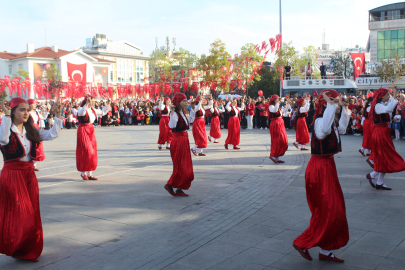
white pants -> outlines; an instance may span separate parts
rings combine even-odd
[[[253,129],[253,115],[248,115],[250,116],[246,116],[247,120],[247,125],[248,125],[247,129],[249,130]]]

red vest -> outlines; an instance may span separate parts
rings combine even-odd
[[[178,120],[175,128],[172,128],[172,132],[182,132],[189,129],[189,124],[187,118],[185,121],[181,114],[176,112],[178,117]]]

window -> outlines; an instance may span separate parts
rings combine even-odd
[[[9,75],[12,75],[12,65],[9,65]]]
[[[18,67],[18,69],[23,69],[23,64],[19,64]]]
[[[379,31],[377,34],[377,52],[378,62],[380,62],[384,59],[389,59],[396,50],[400,57],[405,57],[404,51],[405,49],[405,29],[400,29],[398,30],[393,30]]]

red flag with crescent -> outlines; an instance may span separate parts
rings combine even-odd
[[[166,83],[164,87],[165,87],[164,90],[164,92],[166,96],[170,95],[172,88],[172,87],[171,83]]]
[[[192,91],[193,91],[197,92],[198,90],[198,84],[200,83],[197,82],[193,82],[192,85]]]
[[[353,60],[354,74],[354,79],[358,77],[365,72],[365,53],[351,53],[351,56]]]
[[[236,80],[231,80],[230,85],[230,89],[232,92],[235,86]]]
[[[227,83],[227,80],[222,80],[221,83],[221,88],[225,88]]]
[[[139,96],[140,94],[140,84],[136,84],[135,87],[136,94]]]
[[[212,81],[211,85],[210,90],[216,90],[217,86],[217,81]]]
[[[189,88],[189,84],[188,81],[185,81],[181,84],[183,84],[183,93],[186,92],[188,92]]]
[[[174,85],[174,93],[179,93],[180,91],[181,83],[179,82],[175,82]]]
[[[68,76],[69,80],[81,82],[86,83],[86,71],[87,65],[86,63],[77,65],[67,62],[67,64]]]
[[[201,81],[200,84],[200,88],[206,88],[207,86],[207,82],[205,81]]]

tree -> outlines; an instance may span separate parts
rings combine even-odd
[[[17,72],[18,73],[13,75],[15,78],[16,76],[19,77],[26,79],[24,78],[29,78],[29,72],[26,71],[20,68]]]
[[[332,56],[328,66],[328,70],[333,73],[334,73],[334,77],[335,76],[346,78],[351,76],[353,72],[351,61],[352,63],[352,60],[350,54],[342,52],[334,52]]]
[[[308,46],[303,48],[304,52],[304,53],[301,58],[301,59],[298,60],[300,67],[300,71],[302,67],[305,70],[309,62],[312,66],[315,66],[317,62],[318,56],[318,55],[314,46],[312,45]],[[320,77],[320,72],[316,70],[312,72],[312,76],[315,77]],[[304,78],[305,74],[303,74],[300,72],[301,77]]]
[[[274,66],[282,71],[287,64],[287,62],[289,63],[292,68],[291,73],[292,76],[301,76],[301,72],[300,68],[301,62],[299,58],[299,52],[292,45],[292,41],[291,41],[287,44],[288,43],[283,43],[282,47],[280,49],[276,54],[276,60]],[[279,78],[284,74],[279,72],[278,77]]]
[[[389,59],[385,59],[381,61],[380,65],[378,65],[376,71],[379,78],[379,79],[383,81],[387,81],[395,83],[395,81],[402,80],[401,76],[404,74],[404,69],[405,65],[402,63],[400,54],[399,56],[396,49],[394,50]]]
[[[46,70],[45,68],[45,74],[44,78],[47,82],[48,86],[47,84],[46,92],[51,94],[51,98],[54,98],[56,94],[58,94],[64,84],[62,81],[62,77],[59,69],[57,68],[56,67],[56,63],[52,62]],[[40,77],[38,77],[38,79],[43,79]]]
[[[240,55],[234,58],[235,67],[233,71],[233,79],[240,79],[244,81],[248,87],[252,85],[255,81],[260,81],[261,77],[260,74],[255,72],[260,64],[264,61],[264,57],[259,55],[255,49],[255,45],[251,43],[247,43],[246,45],[242,46],[241,50],[242,52]]]
[[[223,43],[220,39],[216,39],[211,45],[210,53],[207,57],[205,54],[201,55],[201,56],[197,70],[202,71],[202,76],[204,81],[217,81],[220,79],[225,79],[225,77],[229,75],[228,73],[228,69],[230,65],[229,58],[230,60],[231,56],[226,50],[226,47],[224,41]],[[221,89],[225,92],[228,92],[229,83],[228,81],[226,85],[223,89],[220,83],[218,83],[217,89]]]
[[[257,97],[258,95],[258,91],[261,90],[263,91],[263,96],[268,97],[275,94],[279,94],[280,80],[279,73],[276,69],[272,69],[270,72],[266,67],[262,67],[260,71],[260,73],[262,73],[260,80],[254,80],[253,84],[249,87],[248,88],[249,96],[253,97]]]

